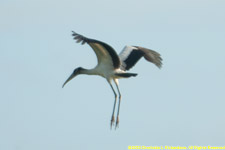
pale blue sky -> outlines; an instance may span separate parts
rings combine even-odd
[[[162,146],[168,145],[173,146],[206,145],[224,146],[225,132],[225,52],[225,1],[221,0],[160,0],[101,0],[97,1],[77,0],[65,0],[61,1],[45,0],[0,0],[0,66],[1,70],[0,81],[0,150],[32,150],[93,149],[122,150],[127,149],[129,145]],[[120,118],[120,125],[118,130],[110,130],[110,120],[114,99],[113,94],[108,84],[103,78],[92,76],[79,76],[72,80],[63,90],[61,86],[76,67],[92,68],[97,64],[95,55],[89,46],[76,44],[73,40],[71,34],[72,30],[89,37],[104,41],[111,45],[119,53],[125,45],[137,45],[157,50],[163,57],[163,66],[161,70],[142,59],[130,72],[139,73],[136,78],[120,80],[120,88],[123,97],[121,105]]]

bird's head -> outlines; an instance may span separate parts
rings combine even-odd
[[[71,80],[78,75],[81,74],[81,71],[86,69],[83,69],[85,68],[79,67],[75,69],[74,70],[73,72],[65,82],[62,87],[62,88]]]

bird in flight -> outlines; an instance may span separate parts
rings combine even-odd
[[[112,114],[110,126],[112,127],[115,123],[115,119],[114,115],[117,101],[117,98],[119,101],[117,109],[117,115],[116,120],[115,129],[118,127],[119,123],[119,115],[121,99],[121,93],[119,89],[119,84],[118,79],[123,78],[125,78],[134,77],[138,75],[135,73],[131,73],[125,72],[131,68],[143,57],[148,61],[154,64],[159,68],[161,68],[162,64],[162,58],[161,58],[159,53],[150,49],[138,46],[125,46],[124,48],[118,56],[117,54],[113,48],[109,45],[101,41],[89,38],[86,37],[76,33],[77,32],[72,31],[72,35],[78,44],[80,41],[82,45],[86,43],[93,49],[97,57],[97,59],[98,63],[96,67],[92,69],[85,69],[81,67],[76,68],[73,72],[65,82],[62,87],[63,87],[72,79],[78,75],[83,74],[92,75],[96,75],[101,76],[105,78],[109,84],[113,92],[115,97],[114,102]],[[115,83],[117,90],[118,94],[114,89],[112,83],[112,81]],[[120,97],[117,97],[117,93],[118,95]]]

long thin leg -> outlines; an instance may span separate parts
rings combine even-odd
[[[115,108],[117,100],[117,95],[110,81],[109,83],[115,96],[115,100],[114,103],[112,116],[111,121],[111,130],[112,128],[113,123],[114,125],[115,120],[114,116]]]
[[[120,107],[121,99],[121,95],[118,84],[118,80],[115,81],[115,82],[119,95],[119,102],[118,106],[117,117],[115,129],[118,127],[119,127],[119,115]]]

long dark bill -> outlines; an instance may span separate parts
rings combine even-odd
[[[73,72],[70,76],[65,82],[62,87],[62,88],[71,80],[76,76],[78,76],[76,75],[78,74]]]

